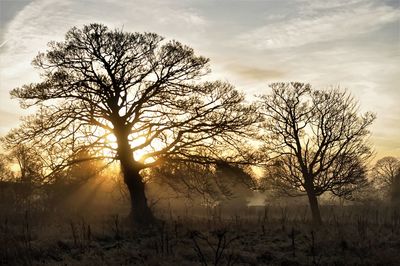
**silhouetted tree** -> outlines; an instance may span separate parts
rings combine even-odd
[[[0,154],[0,182],[5,181],[9,181],[13,179],[13,177],[14,177],[10,168],[10,160],[6,155],[2,154]]]
[[[17,164],[17,172],[15,178],[15,182],[20,183],[20,189],[18,192],[17,198],[27,205],[26,207],[30,205],[35,192],[37,192],[45,178],[46,174],[45,175],[43,161],[40,156],[38,152],[34,149],[19,143],[10,153],[10,160]]]
[[[44,166],[39,154],[35,150],[24,145],[18,145],[11,151],[10,155],[16,162],[18,166],[18,172],[19,170],[18,178],[20,182],[25,183],[40,183],[45,175],[43,172]]]
[[[42,82],[23,86],[12,90],[11,96],[20,99],[23,107],[38,106],[37,115],[28,118],[20,130],[16,130],[8,136],[8,141],[15,142],[38,140],[48,146],[73,136],[79,140],[73,150],[90,148],[99,150],[99,156],[104,149],[110,150],[102,157],[112,157],[120,161],[125,183],[131,195],[131,215],[138,224],[148,224],[155,220],[148,206],[144,188],[145,184],[140,172],[144,169],[157,165],[167,158],[198,161],[207,159],[196,152],[199,147],[210,150],[215,157],[222,157],[228,155],[232,158],[236,155],[221,146],[225,143],[237,143],[237,136],[246,132],[246,126],[255,121],[252,115],[253,107],[244,105],[244,97],[229,84],[221,82],[201,82],[200,79],[209,72],[208,59],[194,54],[192,49],[175,41],[163,41],[162,37],[152,33],[129,33],[118,30],[109,30],[105,25],[91,24],[79,29],[74,27],[67,33],[64,42],[51,42],[47,51],[38,55],[32,63],[41,71]],[[115,135],[116,146],[110,140],[110,135]]]
[[[308,197],[314,223],[318,224],[322,222],[319,209],[317,196],[329,191],[339,196],[347,196],[361,184],[366,183],[366,160],[372,155],[366,139],[369,133],[368,128],[376,117],[370,113],[359,115],[357,104],[349,94],[338,89],[321,90],[313,89],[310,85],[301,83],[276,83],[271,85],[272,93],[261,97],[262,110],[265,120],[262,130],[266,150],[271,156],[270,164],[267,170],[269,178],[274,180],[275,185],[288,194],[294,196],[301,195],[305,192]]]
[[[392,202],[400,202],[400,161],[396,158],[391,156],[387,156],[377,161],[372,171],[373,181],[378,188],[386,190],[389,192]]]
[[[254,179],[250,174],[245,171],[244,167],[228,163],[224,161],[220,161],[213,163],[202,164],[189,161],[178,161],[180,162],[169,161],[158,167],[153,168],[150,175],[157,182],[161,184],[165,184],[172,188],[177,194],[182,195],[191,200],[202,198],[203,203],[213,205],[221,201],[243,198],[250,195],[251,190],[254,186]]]

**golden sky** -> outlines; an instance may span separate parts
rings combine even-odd
[[[286,0],[158,0],[137,0],[133,1],[115,0],[0,0],[0,135],[18,125],[18,117],[27,112],[20,109],[17,100],[10,100],[9,89],[39,80],[38,74],[29,63],[39,51],[45,51],[47,42],[54,40],[62,40],[65,33],[70,27],[94,22],[103,23],[111,27],[122,27],[127,31],[148,31],[155,32],[169,39],[176,39],[194,48],[197,53],[211,58],[212,77],[231,82],[250,96],[268,92],[268,84],[275,81],[293,81],[308,82],[317,87],[339,86],[347,89],[360,101],[361,111],[371,111],[377,113],[377,119],[372,128],[371,141],[375,147],[377,158],[389,155],[400,156],[400,66],[399,62],[400,46],[400,0]]]

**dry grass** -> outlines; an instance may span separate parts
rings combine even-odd
[[[315,229],[308,219],[309,215],[307,207],[277,207],[270,206],[263,209],[245,209],[232,213],[226,213],[222,210],[204,212],[205,215],[197,215],[187,210],[180,212],[158,211],[158,216],[163,218],[165,222],[156,227],[141,231],[130,228],[119,215],[95,217],[53,215],[24,212],[0,217],[0,264],[5,265],[193,265],[397,265],[400,260],[400,219],[399,212],[388,207],[355,206],[347,207],[331,206],[322,208],[325,224]]]

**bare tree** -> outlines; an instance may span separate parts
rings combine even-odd
[[[388,191],[391,197],[392,202],[400,200],[400,161],[396,158],[391,156],[387,156],[377,161],[372,171],[373,181],[378,188],[383,189]]]
[[[6,182],[12,180],[14,176],[10,168],[10,159],[4,154],[0,154],[0,182]]]
[[[281,190],[292,196],[307,194],[313,219],[316,224],[322,224],[317,197],[328,191],[340,196],[348,195],[361,184],[366,182],[365,162],[371,155],[371,150],[366,141],[369,134],[368,127],[373,121],[375,117],[371,112],[359,116],[357,104],[349,94],[338,89],[319,90],[313,89],[310,85],[301,83],[276,83],[271,85],[272,93],[261,97],[262,112],[265,118],[262,129],[266,152],[271,156],[268,170],[269,176]]]
[[[45,178],[45,170],[43,166],[43,161],[36,150],[23,144],[18,144],[5,155],[0,155],[0,174],[3,174],[0,178],[0,186],[4,186],[3,188],[9,188],[8,193],[5,192],[4,199],[8,198],[8,200],[13,199],[12,204],[20,209],[27,210],[33,206],[32,204],[39,202],[41,186]]]
[[[10,134],[8,138],[8,142],[35,141],[49,147],[73,136],[76,141],[71,150],[75,152],[89,147],[98,151],[98,157],[110,157],[120,161],[125,183],[131,195],[131,217],[139,224],[148,224],[155,220],[145,197],[145,183],[140,173],[144,169],[157,165],[167,158],[173,158],[181,160],[205,160],[197,151],[201,146],[216,157],[229,156],[233,160],[236,154],[223,147],[226,142],[236,146],[239,135],[246,133],[246,126],[254,122],[253,107],[244,104],[244,95],[235,90],[232,85],[221,82],[201,82],[201,78],[209,72],[208,59],[194,54],[192,49],[175,41],[164,41],[162,37],[152,33],[129,33],[118,30],[109,30],[105,25],[91,24],[79,29],[74,27],[67,33],[64,42],[51,42],[47,51],[38,55],[32,62],[39,70],[43,79],[41,83],[29,84],[12,90],[11,95],[21,100],[22,107],[39,106],[37,114],[27,119],[24,125]],[[114,137],[116,143],[111,143]]]
[[[169,161],[158,167],[153,168],[150,175],[155,181],[163,185],[168,185],[175,192],[179,195],[183,195],[184,197],[192,200],[202,198],[204,203],[208,202],[215,206],[215,203],[242,197],[250,196],[251,189],[255,187],[255,183],[254,179],[250,174],[246,172],[246,166],[241,166],[228,163],[224,161],[220,161],[213,163],[202,164],[189,161],[181,162]]]
[[[41,183],[45,175],[44,171],[43,163],[37,151],[24,145],[18,145],[11,151],[10,155],[16,162],[18,166],[18,170],[19,172],[18,177],[18,181],[23,183],[32,184],[36,183],[37,184]]]

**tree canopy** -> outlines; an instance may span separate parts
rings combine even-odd
[[[51,149],[63,143],[67,145],[57,149],[71,152],[69,158],[83,150],[97,150],[97,157],[108,157],[120,160],[125,181],[132,190],[134,186],[142,191],[139,202],[145,202],[142,178],[138,172],[143,169],[154,166],[166,159],[200,161],[228,157],[233,160],[244,155],[236,151],[239,145],[238,137],[248,134],[248,126],[257,120],[254,106],[246,104],[244,96],[231,85],[220,81],[205,81],[204,76],[209,73],[208,59],[195,54],[193,49],[176,41],[166,41],[159,35],[152,33],[128,33],[118,29],[112,30],[101,24],[89,24],[80,29],[75,27],[68,31],[63,42],[50,42],[48,50],[40,54],[33,60],[33,64],[40,72],[42,81],[13,89],[10,95],[21,100],[21,107],[37,106],[37,113],[27,118],[22,126],[9,134],[6,139],[8,143],[30,142]],[[102,153],[106,148],[110,152]]]
[[[378,160],[372,170],[372,175],[374,184],[380,189],[384,190],[389,193],[392,201],[396,201],[400,202],[400,160],[392,156],[387,156]]]
[[[319,223],[320,217],[316,197],[328,191],[340,196],[347,196],[358,186],[366,181],[366,161],[372,154],[368,139],[369,132],[368,128],[375,119],[375,115],[371,113],[359,114],[357,102],[345,91],[338,89],[332,89],[320,90],[312,88],[309,84],[299,83],[275,83],[271,85],[272,93],[259,97],[265,121],[262,126],[262,138],[271,160],[268,168],[269,176],[278,188],[290,195],[297,195],[306,193],[309,197],[314,218]]]

